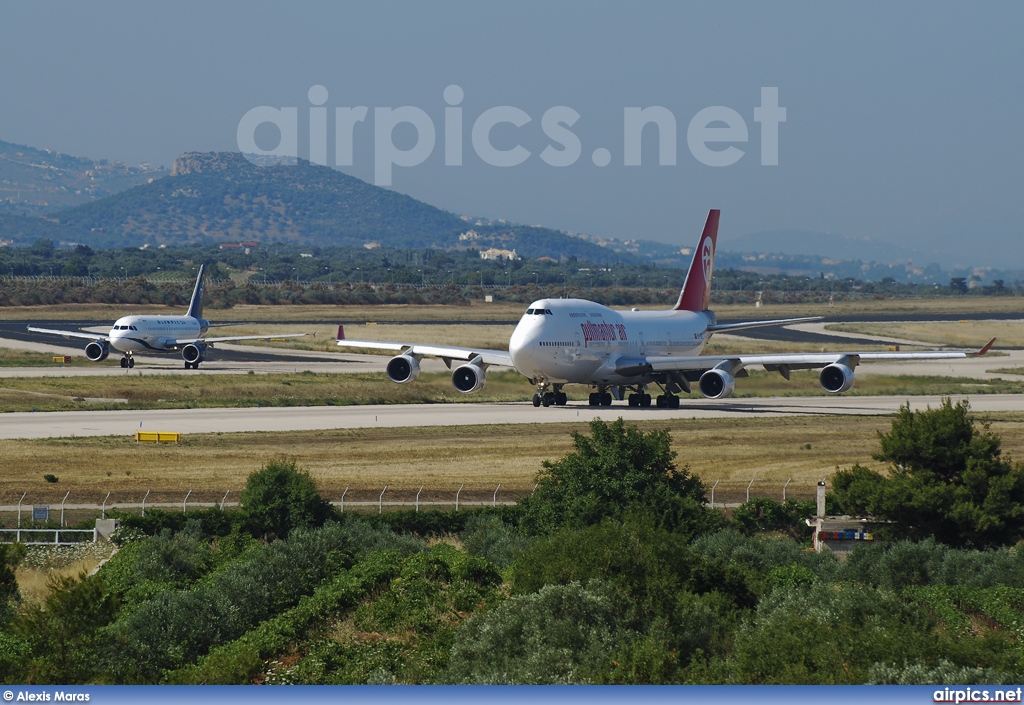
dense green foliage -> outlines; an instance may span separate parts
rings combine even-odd
[[[263,469],[250,475],[241,495],[240,508],[247,529],[255,535],[266,534],[284,538],[294,529],[321,526],[331,515],[332,511],[329,503],[320,494],[309,474],[298,469],[294,461],[276,460],[267,464]]]
[[[896,538],[924,539],[930,537],[948,545],[981,548],[1012,544],[1024,539],[1024,465],[1001,457],[1000,439],[985,426],[979,429],[970,416],[968,402],[953,404],[947,397],[938,408],[915,412],[903,405],[894,419],[890,431],[880,435],[881,452],[874,457],[892,463],[888,477],[860,466],[837,472],[834,481],[834,499],[840,509],[857,514],[870,514],[890,523],[879,527],[879,531]]]
[[[289,463],[275,462],[250,477],[254,493],[245,510],[123,517],[119,552],[94,575],[55,579],[45,601],[19,605],[7,579],[8,613],[0,625],[0,679],[7,683],[259,683],[346,684],[419,683],[1010,683],[1024,678],[1019,632],[1024,620],[1024,544],[978,549],[953,546],[934,538],[865,542],[842,562],[833,554],[808,552],[797,525],[812,507],[757,500],[738,508],[731,522],[702,506],[703,486],[685,470],[676,469],[666,434],[642,432],[620,423],[593,423],[590,435],[576,434],[574,451],[541,470],[537,494],[517,508],[362,516],[349,512],[320,523],[307,476]],[[901,416],[882,440],[882,454],[905,467],[939,468],[947,476],[981,458],[999,461],[997,439],[966,424],[956,407],[945,405],[942,419]],[[21,550],[5,548],[2,557],[8,568],[20,561]],[[954,438],[938,455],[928,447]]]
[[[535,492],[519,503],[523,507],[522,525],[529,533],[546,533],[564,526],[577,527],[595,524],[607,517],[618,518],[640,513],[650,516],[658,525],[690,535],[697,535],[718,527],[722,516],[706,507],[706,488],[700,478],[690,473],[688,467],[678,468],[674,465],[675,452],[671,450],[668,431],[643,432],[619,419],[609,424],[599,419],[590,422],[590,436],[573,432],[574,451],[558,461],[544,461]]]

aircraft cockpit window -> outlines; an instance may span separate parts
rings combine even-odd
[[[533,315],[534,313],[534,309],[530,308],[526,310],[526,315]]]
[[[132,325],[128,327],[130,328],[128,329],[133,330],[137,330],[137,327],[133,325]]]

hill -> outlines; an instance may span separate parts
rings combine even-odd
[[[48,149],[39,149],[0,141],[0,213],[28,216],[36,216],[101,199],[168,174],[164,168],[133,167],[117,161],[112,162],[68,155]]]
[[[598,245],[550,229],[480,221],[444,211],[394,191],[378,187],[328,167],[317,166],[301,159],[288,164],[256,165],[237,153],[186,153],[176,160],[170,175],[101,200],[62,210],[44,225],[21,217],[0,219],[0,237],[28,244],[38,237],[102,247],[180,246],[207,243],[250,241],[326,246],[378,246],[408,249],[507,249],[525,257],[575,257],[604,261],[618,257]]]

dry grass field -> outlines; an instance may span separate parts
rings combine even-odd
[[[425,486],[421,500],[451,501],[460,485],[465,484],[462,500],[490,500],[499,482],[505,499],[530,491],[543,461],[558,459],[571,449],[571,432],[588,430],[581,424],[526,425],[313,431],[307,432],[191,435],[178,445],[136,444],[132,437],[0,441],[0,457],[5,458],[5,471],[0,477],[0,504],[13,505],[27,491],[25,503],[48,503],[56,507],[69,490],[69,503],[101,503],[109,491],[113,502],[139,502],[150,489],[149,501],[181,502],[191,488],[191,501],[219,501],[227,490],[236,500],[248,474],[275,458],[291,459],[310,472],[325,495],[337,501],[348,486],[347,501],[375,501],[386,484],[387,498],[412,500],[421,485]],[[835,418],[797,417],[779,419],[659,420],[637,424],[644,429],[667,429],[671,434],[679,465],[687,464],[710,485],[720,480],[715,501],[742,501],[747,483],[755,479],[752,495],[780,498],[783,482],[792,477],[787,496],[811,498],[817,481],[855,463],[881,468],[871,457],[877,449],[877,432],[889,428],[889,418],[844,416]],[[991,428],[1002,436],[1005,453],[1024,458],[1024,414],[999,416]],[[57,475],[58,483],[47,483],[43,475]]]
[[[949,345],[960,347],[974,347],[996,336],[998,348],[1024,348],[1024,311],[1021,320],[1016,321],[996,320],[965,320],[949,322],[881,322],[849,323],[829,325],[826,329],[831,330],[918,341],[934,344]]]

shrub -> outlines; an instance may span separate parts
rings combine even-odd
[[[449,663],[448,680],[459,683],[516,684],[575,683],[594,682],[596,674],[611,670],[615,654],[621,644],[638,636],[620,621],[625,610],[622,599],[609,584],[591,580],[585,585],[578,582],[547,586],[535,593],[511,598],[491,611],[474,615],[459,629]]]
[[[298,470],[294,461],[277,460],[269,463],[262,469],[250,475],[240,500],[240,508],[247,528],[255,536],[273,536],[284,538],[294,528],[314,528],[322,525],[332,514],[330,504],[321,497],[315,485],[307,472]]]
[[[538,474],[536,492],[520,501],[523,513],[522,526],[529,533],[548,533],[563,526],[578,527],[596,524],[606,517],[619,518],[642,511],[649,514],[661,526],[692,535],[698,535],[719,527],[723,520],[721,514],[705,507],[706,486],[685,467],[680,469],[674,465],[668,432],[663,430],[646,433],[626,424],[621,418],[609,425],[599,419],[590,422],[591,436],[573,433],[574,451],[555,462],[545,461],[543,470]]]

